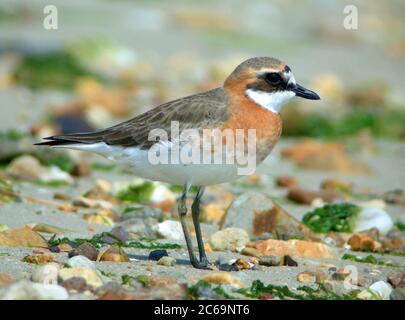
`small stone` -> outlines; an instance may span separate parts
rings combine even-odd
[[[24,262],[34,264],[41,264],[53,262],[53,256],[42,253],[35,255],[31,255],[23,256],[25,257],[21,260]]]
[[[101,242],[109,244],[114,244],[118,242],[125,242],[129,240],[129,235],[128,233],[123,226],[117,226],[113,228],[112,228],[108,235],[106,235],[101,238]]]
[[[210,240],[213,250],[220,251],[227,251],[225,250],[240,252],[246,245],[249,241],[249,236],[245,230],[237,228],[229,228],[215,232],[211,237]]]
[[[88,285],[87,284],[85,279],[81,277],[73,277],[65,280],[61,283],[62,288],[63,287],[70,292],[70,291],[79,292],[83,292],[90,289]]]
[[[165,250],[157,249],[159,250],[154,250],[149,253],[148,259],[150,260],[159,261],[162,257],[167,256],[167,257],[169,256],[167,251]]]
[[[399,287],[394,289],[391,294],[390,298],[393,300],[405,300],[405,286],[401,287]]]
[[[98,251],[91,243],[87,242],[84,243],[80,245],[76,248],[69,252],[68,256],[71,258],[75,256],[83,256],[89,259],[89,260],[96,261],[98,256]]]
[[[351,184],[336,178],[331,178],[333,179],[328,179],[323,181],[321,184],[321,188],[322,190],[335,192],[336,191],[346,193],[350,193],[352,190],[352,186]]]
[[[179,221],[170,220],[166,220],[154,226],[154,228],[153,228],[158,235],[159,236],[163,238],[164,238],[177,241],[179,240],[183,241],[184,237],[181,225]]]
[[[370,251],[370,250],[374,252],[378,251],[381,247],[381,244],[377,242],[371,237],[368,234],[364,233],[356,233],[349,238],[348,243],[353,251]]]
[[[350,272],[345,270],[345,269],[342,268],[336,271],[337,272],[332,273],[331,278],[332,280],[339,281],[344,281],[350,274]]]
[[[35,271],[32,276],[32,281],[39,283],[48,284],[57,284],[58,282],[58,273],[60,269],[60,268],[59,264],[55,263],[48,263],[48,264],[38,267]]]
[[[53,198],[56,200],[70,201],[71,199],[71,197],[67,194],[56,192],[55,194],[54,192]]]
[[[288,176],[279,176],[276,181],[276,185],[279,187],[288,188],[292,188],[298,186],[298,183],[296,179],[292,177]]]
[[[61,281],[65,281],[71,278],[77,277],[81,277],[82,278],[86,281],[87,285],[91,286],[92,288],[96,288],[102,285],[103,283],[101,278],[95,270],[93,269],[82,267],[75,267],[71,268],[65,268],[60,270],[59,273],[59,277]]]
[[[390,296],[393,290],[391,286],[391,285],[384,281],[380,281],[373,283],[369,288],[369,289],[378,294],[379,297],[383,300],[389,300],[390,298]]]
[[[295,267],[298,266],[298,263],[294,260],[288,255],[285,255],[284,258],[284,265],[287,266],[291,266]]]
[[[388,275],[388,281],[394,288],[401,287],[405,287],[405,271],[403,270],[397,270],[395,271],[391,271]]]
[[[67,263],[70,267],[75,268],[75,267],[86,268],[94,269],[96,268],[94,262],[90,260],[87,257],[79,255],[71,258],[67,261]]]
[[[14,159],[9,165],[7,171],[12,176],[23,179],[32,181],[38,179],[45,169],[41,164],[38,159],[30,155],[24,155]]]
[[[111,202],[103,200],[86,198],[87,197],[78,197],[80,198],[73,200],[73,205],[80,207],[96,209],[113,209],[113,205]]]
[[[263,256],[261,252],[260,251],[253,248],[247,247],[245,247],[241,252],[241,254],[248,256],[255,257],[259,258]]]
[[[15,282],[15,279],[11,276],[7,274],[1,273],[0,274],[0,287],[8,285]]]
[[[98,260],[101,261],[124,262],[128,262],[130,261],[128,256],[124,250],[120,247],[115,245],[108,247],[105,251],[101,252],[100,252]]]
[[[239,228],[245,230],[251,239],[270,233],[276,238],[286,240],[290,238],[298,238],[311,239],[316,236],[304,225],[280,206],[277,202],[267,195],[259,192],[247,192],[235,199],[227,211],[226,218],[220,227],[230,227]]]
[[[299,282],[306,283],[314,282],[315,281],[315,277],[311,274],[307,272],[303,272],[298,274],[297,279]]]
[[[30,228],[26,226],[16,229],[11,229],[1,232],[0,233],[0,246],[11,247],[46,247],[48,246],[46,242],[38,233],[34,231]]]
[[[110,281],[96,290],[96,294],[98,298],[98,300],[137,300],[137,297],[135,293],[129,291],[122,287],[119,283],[114,281]]]
[[[277,256],[262,256],[261,258],[260,256],[259,263],[260,265],[269,266],[279,266],[284,265],[284,261],[283,257]]]
[[[64,300],[68,298],[68,294],[65,288],[58,285],[52,284],[46,284],[29,282],[25,280],[23,280],[0,289],[0,300]]]
[[[262,240],[251,242],[246,247],[251,247],[256,249],[260,251],[263,255],[278,256],[282,256],[287,255],[292,257],[301,258],[336,258],[332,248],[322,243],[316,242],[307,241],[299,240],[290,240],[286,241],[269,239],[267,240]]]
[[[252,269],[252,265],[247,261],[243,259],[239,258],[234,263],[238,270],[247,270]]]
[[[89,176],[91,173],[91,167],[88,162],[84,161],[80,161],[76,163],[71,172],[72,175],[76,177],[82,177]]]
[[[300,188],[296,187],[298,188],[293,188],[288,192],[287,197],[290,200],[299,204],[311,205],[316,199],[320,199],[324,202],[328,203],[333,202],[337,200],[341,200],[342,198],[341,196],[333,192],[327,191],[323,192],[311,191]]]
[[[232,285],[238,287],[243,287],[243,285],[240,280],[237,279],[233,277],[230,273],[224,272],[212,272],[214,273],[209,273],[204,276],[203,276],[202,280],[204,280],[210,283],[219,285],[222,284],[222,285],[227,284]]]
[[[158,265],[169,266],[174,266],[176,262],[176,259],[172,258],[173,257],[164,256],[162,257],[158,260]]]

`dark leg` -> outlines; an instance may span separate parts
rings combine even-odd
[[[203,269],[201,268],[206,268],[206,265],[199,262],[195,255],[194,255],[192,243],[189,231],[188,230],[186,220],[187,211],[186,200],[187,194],[189,187],[188,185],[184,185],[183,193],[181,197],[178,201],[178,209],[180,220],[182,227],[190,259],[191,264],[196,268]]]
[[[205,265],[208,266],[209,262],[206,256],[204,245],[202,238],[202,236],[199,218],[200,216],[200,204],[201,198],[204,192],[204,188],[200,187],[192,205],[192,216],[195,229],[198,246],[200,258],[200,262]]]

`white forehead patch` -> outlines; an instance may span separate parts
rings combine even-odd
[[[251,89],[247,89],[245,93],[249,98],[257,104],[270,111],[275,113],[279,113],[285,103],[295,96],[295,93],[291,91],[287,91],[269,92],[255,90]]]
[[[296,81],[292,72],[290,71],[286,72],[284,72],[284,75],[286,79],[290,79],[288,80],[288,84],[294,84],[295,86],[296,82]]]

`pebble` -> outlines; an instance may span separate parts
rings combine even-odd
[[[122,287],[119,283],[114,281],[110,281],[97,289],[95,293],[97,296],[99,301],[100,300],[136,300],[137,298],[134,292],[131,292]]]
[[[64,300],[68,298],[68,293],[65,288],[55,284],[46,284],[30,282],[25,280],[23,280],[10,285],[1,289],[0,290],[0,300]]]
[[[94,262],[90,260],[86,257],[81,255],[77,256],[75,256],[69,259],[67,262],[68,265],[73,268],[77,267],[84,268],[94,269],[96,268]]]
[[[65,281],[71,278],[77,277],[81,277],[82,278],[86,281],[87,285],[91,286],[92,288],[96,288],[102,285],[103,283],[101,278],[96,271],[96,270],[90,268],[80,267],[74,267],[70,268],[64,268],[59,271],[59,277],[61,281]]]
[[[391,294],[390,298],[393,300],[405,300],[405,286],[402,287],[394,289]]]
[[[75,256],[83,256],[89,259],[89,260],[96,261],[98,256],[98,251],[91,243],[87,242],[80,245],[76,248],[70,251],[68,255],[70,259],[71,258]]]
[[[230,273],[226,272],[211,272],[213,273],[209,273],[202,277],[202,280],[204,280],[210,283],[219,285],[222,284],[227,284],[232,285],[238,287],[243,287],[243,286],[240,280],[233,277]]]
[[[247,247],[246,247],[242,249],[241,254],[248,256],[259,258],[263,256],[261,252],[258,250],[253,248]]]
[[[388,274],[387,279],[388,277],[388,281],[394,288],[401,287],[405,287],[405,271],[403,270],[395,270],[397,271],[392,271]]]
[[[87,284],[85,279],[81,277],[73,277],[65,280],[61,283],[62,288],[63,287],[70,292],[70,291],[79,292],[83,292],[90,289],[88,285]]]
[[[32,281],[39,283],[48,284],[57,284],[58,282],[58,273],[60,269],[60,268],[59,264],[55,263],[49,263],[44,265],[37,268],[34,272],[32,276]]]
[[[129,240],[129,236],[127,231],[126,231],[124,227],[121,226],[117,226],[113,228],[112,229],[109,233],[112,235],[110,236],[104,236],[101,240],[103,243],[112,244],[119,242],[117,241],[125,242]]]
[[[269,266],[279,266],[284,265],[284,261],[283,257],[277,256],[262,256],[261,258],[260,256],[259,263],[260,265]]]
[[[148,259],[150,260],[159,261],[162,257],[167,256],[168,256],[168,252],[165,250],[157,249],[159,250],[154,250],[149,253]]]
[[[172,258],[173,257],[164,256],[162,257],[158,260],[158,265],[169,266],[174,266],[176,263],[176,259]]]
[[[210,240],[213,250],[220,251],[227,251],[225,250],[240,252],[246,245],[250,241],[248,233],[245,230],[237,228],[229,228],[215,232],[211,237]]]
[[[391,294],[393,290],[391,286],[391,285],[384,281],[378,281],[374,283],[367,289],[369,290],[363,290],[363,291],[359,293],[358,297],[362,299],[370,300],[376,298],[373,296],[377,295],[381,300],[389,300]],[[374,294],[374,295],[369,291],[371,290]]]
[[[285,255],[284,258],[284,265],[287,266],[291,266],[295,267],[299,265],[298,264],[295,260],[288,255]]]
[[[11,276],[7,274],[1,273],[0,274],[0,287],[8,285],[15,282],[15,279]]]
[[[252,266],[254,266],[247,261],[243,259],[239,258],[234,263],[238,270],[248,270],[252,269]]]
[[[297,275],[297,280],[302,283],[307,283],[316,281],[315,280],[315,276],[307,272],[302,272]]]
[[[113,245],[108,248],[103,252],[100,253],[98,261],[102,261],[123,262],[128,262],[130,261],[128,256],[124,250],[121,247]]]
[[[349,238],[348,243],[353,251],[370,251],[370,250],[374,252],[378,251],[381,247],[381,244],[376,241],[370,236],[366,233],[356,233]]]
[[[296,179],[292,177],[288,176],[281,176],[276,179],[276,184],[278,187],[289,188],[290,188],[298,186],[298,183]]]
[[[178,221],[171,220],[167,220],[160,223],[159,223],[153,227],[153,230],[161,237],[172,240],[179,240],[183,241],[184,237],[181,225],[182,224]]]

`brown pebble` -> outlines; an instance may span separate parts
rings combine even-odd
[[[98,256],[98,251],[91,243],[87,242],[85,242],[69,252],[69,258],[80,255],[83,256],[84,256],[93,261],[96,261]]]
[[[71,198],[68,194],[60,193],[56,192],[58,193],[54,193],[53,198],[56,200],[70,201],[71,199]]]
[[[375,241],[372,237],[365,233],[356,233],[349,238],[348,243],[353,251],[366,251],[370,250],[376,252],[374,251],[378,251],[381,247],[381,244]]]
[[[315,199],[319,198],[326,202],[332,202],[341,198],[342,197],[333,192],[321,192],[311,191],[299,188],[292,188],[294,189],[290,189],[287,195],[288,199],[300,204],[305,204],[310,205]]]
[[[72,175],[76,177],[80,177],[89,176],[91,173],[91,167],[88,162],[83,161],[79,161],[81,162],[76,163],[71,173]]]
[[[241,259],[240,258],[236,260],[234,264],[238,269],[239,270],[247,270],[251,269],[251,268],[250,264],[246,261],[247,260]]]
[[[276,181],[276,185],[279,187],[286,188],[290,188],[297,187],[298,185],[298,183],[296,179],[292,177],[288,176],[279,176]]]
[[[120,247],[118,246],[112,245],[114,246],[111,246],[103,252],[100,252],[98,259],[100,261],[104,261],[123,262],[129,262],[129,258],[125,251]]]
[[[297,279],[300,282],[305,283],[314,282],[315,278],[313,275],[307,272],[303,272],[298,274]]]

